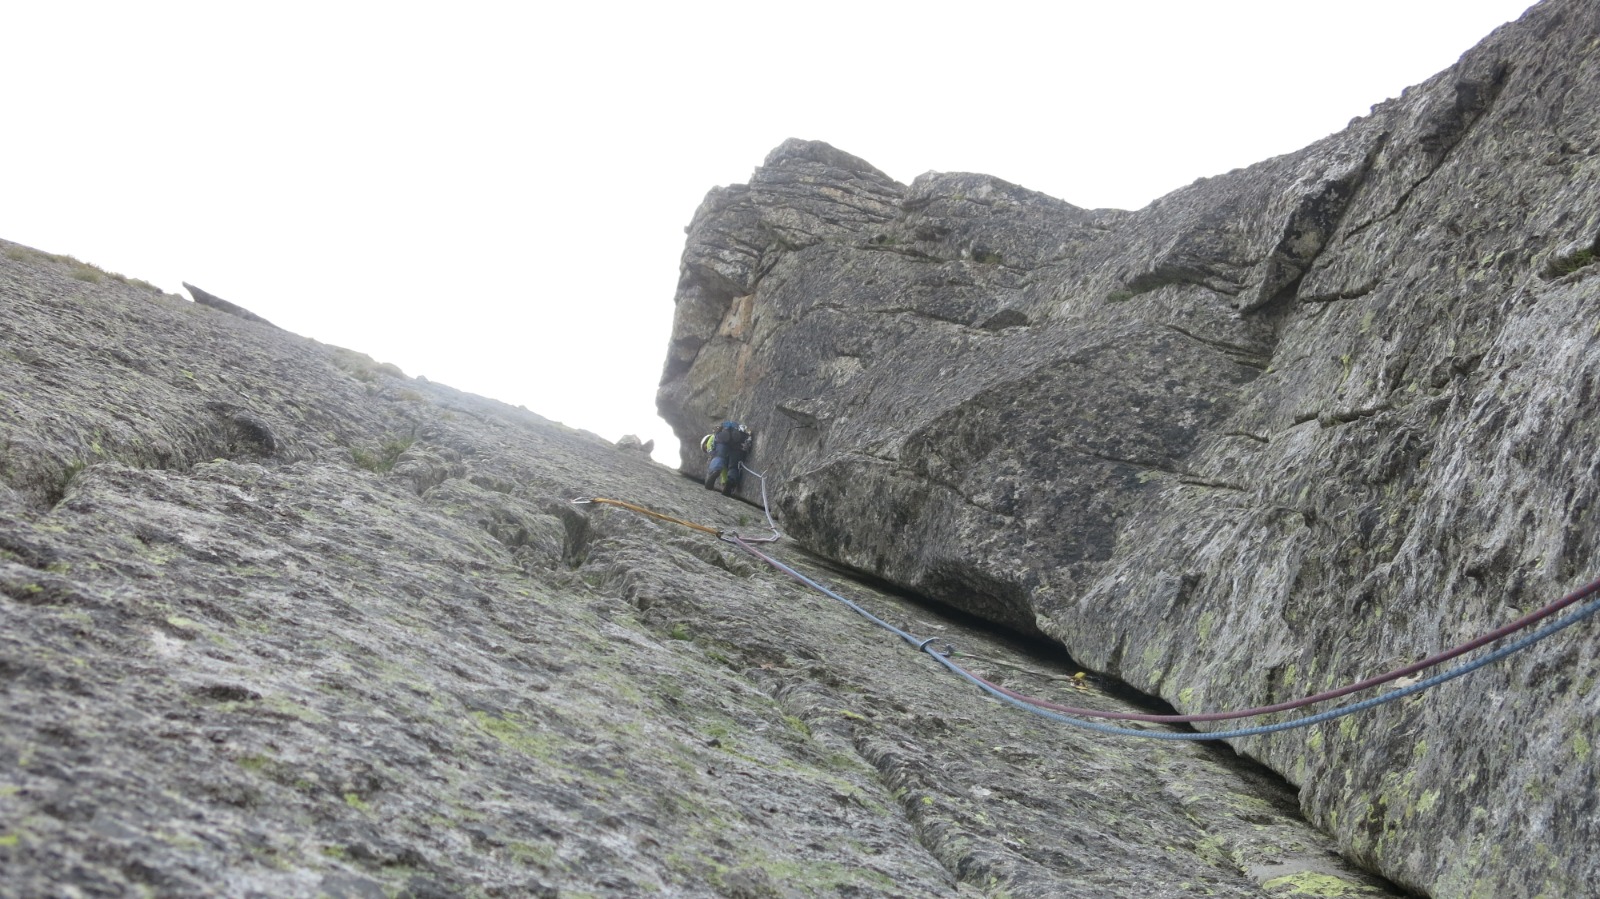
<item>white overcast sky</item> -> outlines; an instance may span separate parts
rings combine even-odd
[[[1137,208],[1189,182],[1301,148],[1450,65],[1468,48],[1531,5],[1527,0],[1119,0],[724,3],[82,2],[0,1],[0,69],[6,124],[0,135],[0,236],[181,292],[186,280],[299,333],[614,439],[628,432],[658,440],[657,458],[676,460],[653,400],[668,342],[684,227],[710,187],[744,182],[770,149],[790,137],[828,141],[907,183],[925,170],[984,172],[1086,207]]]

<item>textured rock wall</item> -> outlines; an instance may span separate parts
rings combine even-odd
[[[774,151],[748,185],[714,192],[692,222],[660,406],[689,448],[710,420],[736,416],[758,429],[760,460],[792,532],[818,553],[1066,647],[1077,659],[1191,711],[1258,705],[1357,680],[1476,636],[1597,576],[1600,412],[1600,189],[1600,6],[1575,0],[1547,0],[1464,55],[1455,66],[1307,149],[1188,186],[1136,212],[1080,209],[985,176],[928,174],[906,187],[826,145],[792,141]],[[1408,886],[1438,896],[1587,895],[1599,875],[1594,756],[1600,699],[1592,623],[1466,681],[1332,725],[1238,743],[1301,787],[1301,805],[1350,855]]]
[[[1332,841],[1302,820],[1289,787],[1231,753],[1198,744],[1113,743],[1002,707],[886,632],[709,536],[611,507],[571,505],[574,497],[603,492],[694,521],[739,529],[760,516],[630,449],[282,331],[229,306],[195,304],[0,240],[0,896],[323,897],[838,897],[1289,897],[1311,887],[1370,897],[1398,894],[1335,853]],[[948,640],[974,669],[1030,693],[1127,710],[1042,649],[847,579],[783,542],[772,550],[904,628]]]

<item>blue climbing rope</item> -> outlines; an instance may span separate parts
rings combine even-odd
[[[1402,699],[1477,670],[1536,643],[1600,610],[1600,597],[1582,606],[1572,613],[1512,643],[1471,662],[1460,665],[1418,682],[1368,699],[1315,714],[1272,724],[1226,731],[1206,732],[1159,731],[1117,727],[1065,716],[1034,706],[1005,695],[941,655],[930,653],[937,660],[958,675],[972,682],[982,690],[1008,703],[1040,716],[1072,726],[1109,734],[1153,739],[1198,741],[1231,739],[1273,733],[1322,723]]]
[[[948,655],[928,648],[935,638],[920,638],[882,620],[859,605],[791,567],[754,548],[736,535],[723,535],[722,539],[739,546],[747,552],[800,582],[840,602],[875,624],[895,634],[914,647],[929,655],[949,670],[996,698],[1025,711],[1066,725],[1112,735],[1176,741],[1206,741],[1232,739],[1290,730],[1325,722],[1399,700],[1470,673],[1532,645],[1600,611],[1600,598],[1592,599],[1569,614],[1518,640],[1479,658],[1404,687],[1364,700],[1318,713],[1271,724],[1225,731],[1202,732],[1125,728],[1059,714],[1006,694],[950,659]]]
[[[762,506],[770,536],[759,538],[743,537],[745,541],[766,543],[775,542],[781,538],[781,533],[777,527],[771,515],[767,492],[767,485],[764,476],[741,461],[739,465],[744,471],[757,478],[761,485],[761,496]]]
[[[762,481],[763,507],[771,533],[767,538],[744,537],[735,532],[710,528],[616,500],[578,498],[573,503],[608,503],[712,533],[806,585],[839,602],[876,625],[896,635],[986,693],[1029,713],[1075,727],[1112,735],[1164,740],[1197,741],[1222,740],[1274,733],[1325,722],[1399,700],[1475,671],[1532,645],[1600,611],[1600,598],[1592,599],[1565,616],[1493,652],[1410,685],[1365,700],[1310,715],[1261,726],[1209,732],[1152,730],[1113,726],[1050,710],[1065,708],[1003,689],[976,675],[951,660],[949,647],[942,653],[929,647],[937,638],[920,638],[883,620],[856,603],[797,570],[760,551],[750,544],[774,542],[781,536],[769,512],[764,477],[745,466],[746,470]],[[1526,626],[1600,589],[1598,581],[1493,633],[1405,669],[1337,691],[1326,698],[1358,688],[1374,685],[1425,665],[1431,665]],[[1298,706],[1324,697],[1320,695],[1282,706],[1226,714],[1230,717],[1263,714]],[[1175,717],[1193,720],[1222,720],[1219,716],[1152,716],[1146,719]]]

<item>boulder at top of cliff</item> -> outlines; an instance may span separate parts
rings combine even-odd
[[[272,323],[243,307],[226,300],[184,281],[183,286],[191,295],[196,303],[205,306],[254,322],[271,325]]]

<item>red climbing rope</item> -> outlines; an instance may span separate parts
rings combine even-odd
[[[1600,578],[1566,596],[1497,629],[1468,642],[1400,668],[1345,686],[1298,699],[1270,705],[1238,710],[1184,715],[1166,715],[1114,712],[1066,706],[1016,692],[974,676],[976,680],[1009,697],[1043,708],[1078,716],[1160,723],[1191,723],[1252,717],[1289,710],[1340,697],[1399,679],[1435,666],[1522,630],[1600,591]]]
[[[1182,715],[1164,715],[1107,711],[1063,705],[1010,690],[954,665],[946,658],[933,653],[945,665],[994,695],[1045,710],[1081,717],[1160,723],[1195,723],[1255,717],[1290,710],[1341,697],[1390,682],[1431,668],[1523,630],[1600,591],[1600,578],[1543,607],[1475,639],[1397,669],[1349,685],[1281,703],[1238,710]],[[740,547],[774,567],[848,605],[867,618],[893,632],[925,652],[932,639],[919,641],[916,637],[877,618],[854,603],[755,549],[750,543],[778,541],[780,535],[768,509],[764,477],[746,467],[749,472],[762,480],[762,498],[772,536],[761,538],[750,538],[669,516],[627,502],[597,498],[580,498],[571,502],[609,504],[713,534]],[[1449,672],[1431,679],[1443,681],[1457,675]],[[1357,705],[1388,699],[1393,693]],[[1336,710],[1313,717],[1342,714]],[[1282,725],[1271,725],[1263,730],[1281,729]],[[1552,626],[1552,632],[1572,622]],[[1594,610],[1585,609],[1578,618]]]

